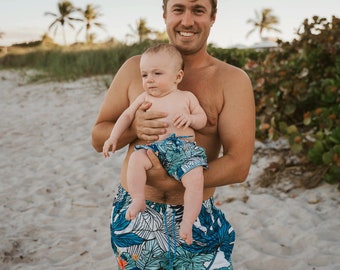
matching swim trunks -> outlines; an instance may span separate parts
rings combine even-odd
[[[204,168],[208,167],[206,154],[204,148],[198,146],[195,142],[184,140],[183,139],[191,137],[192,136],[176,136],[175,134],[171,134],[169,137],[161,141],[157,141],[153,143],[145,145],[136,145],[135,148],[136,150],[143,149],[152,149],[159,159],[161,163],[170,176],[174,177],[175,179],[180,180],[184,174],[196,167],[201,166]]]
[[[211,269],[232,270],[231,256],[235,239],[235,234],[233,229],[222,212],[214,204],[213,197],[203,202],[200,214],[193,225],[193,243],[189,246],[178,236],[178,232],[183,213],[183,205],[170,205],[146,201],[147,206],[146,210],[138,214],[136,218],[132,220],[125,220],[125,214],[132,200],[128,192],[120,185],[113,203],[111,219],[111,242],[113,250],[117,258],[119,269],[134,270],[142,269],[149,270],[172,270],[176,269],[191,270],[202,270]]]

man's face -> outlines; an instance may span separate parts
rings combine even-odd
[[[169,0],[166,7],[163,15],[166,25],[168,35],[171,43],[175,45],[183,54],[191,54],[205,48],[210,31],[210,29],[215,20],[215,16],[211,17],[211,13],[212,9],[210,0]]]

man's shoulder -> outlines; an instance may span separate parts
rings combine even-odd
[[[135,67],[137,66],[139,70],[139,67],[141,55],[136,55],[134,56],[133,56],[129,58],[124,62],[123,66],[130,67]]]
[[[213,66],[214,64],[218,69],[219,70],[225,71],[242,72],[242,70],[238,67],[227,62],[228,61],[223,61],[215,57],[212,57],[213,61],[212,59]]]
[[[225,62],[216,58],[214,58],[214,62],[217,71],[222,78],[228,78],[232,77],[242,79],[248,79],[248,76],[246,72],[240,68],[227,62]]]
[[[140,55],[136,55],[136,56],[131,57],[126,60],[119,69],[116,75],[115,76],[116,78],[126,80],[124,81],[130,82],[136,80],[138,80],[139,82],[140,76]]]

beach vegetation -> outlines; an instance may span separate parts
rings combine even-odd
[[[68,26],[73,29],[75,28],[73,22],[74,21],[80,21],[80,19],[72,16],[78,9],[69,1],[67,0],[63,0],[58,2],[58,12],[60,13],[49,12],[45,12],[45,15],[51,16],[55,18],[51,24],[49,26],[48,30],[50,31],[54,29],[53,33],[55,37],[60,25],[62,27],[62,31],[64,43],[65,46],[67,44],[65,31],[65,27]]]
[[[135,27],[134,27],[131,25],[129,25],[131,32],[126,35],[128,37],[136,37],[138,38],[138,42],[140,43],[149,38],[149,36],[152,32],[152,30],[147,26],[147,22],[145,18],[141,18],[136,21]]]
[[[248,37],[257,30],[261,41],[264,39],[263,35],[264,31],[271,32],[269,31],[274,31],[279,33],[281,32],[275,25],[279,24],[279,20],[278,17],[273,14],[273,10],[269,8],[264,8],[259,12],[255,10],[255,19],[249,19],[248,18],[247,23],[252,25],[253,27],[246,35],[246,37]]]
[[[97,21],[98,18],[102,16],[102,13],[100,13],[99,7],[92,4],[88,4],[85,9],[78,9],[78,10],[81,14],[82,18],[79,19],[85,24],[85,25],[78,30],[77,35],[78,35],[83,31],[85,30],[85,42],[89,44],[93,43],[95,35],[95,34],[90,32],[93,27],[101,28],[99,29],[105,30],[105,28],[103,24]]]
[[[257,59],[250,59],[246,66],[247,72],[252,78],[256,102],[257,116],[257,138],[275,140],[283,136],[287,138],[293,153],[306,156],[309,162],[324,167],[323,179],[332,183],[340,183],[340,19],[333,16],[331,21],[315,16],[309,20],[305,19],[298,31],[298,37],[291,42],[280,42],[278,49],[269,51],[265,57],[261,56]]]
[[[125,60],[134,55],[141,54],[145,49],[159,41],[153,40],[145,40],[144,42],[127,45],[114,40],[110,40],[104,43],[98,44],[89,44],[77,43],[70,46],[61,46],[53,43],[49,37],[45,35],[44,42],[32,42],[28,44],[19,44],[9,47],[7,53],[0,58],[0,68],[5,69],[31,69],[36,70],[35,76],[30,79],[34,81],[42,79],[60,81],[73,80],[83,77],[87,77],[99,75],[112,75],[116,73]]]

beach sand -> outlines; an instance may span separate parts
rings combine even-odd
[[[51,82],[29,83],[23,72],[0,71],[1,105],[1,125],[0,142],[1,146],[0,227],[1,240],[0,245],[0,269],[78,269],[117,270],[110,244],[109,222],[112,200],[119,180],[120,168],[125,152],[125,148],[119,151],[108,159],[104,159],[102,154],[95,152],[91,145],[91,129],[105,94],[106,84],[111,78],[105,77],[87,78],[65,83]],[[236,231],[237,239],[232,257],[235,270],[303,269],[330,270],[340,269],[340,197],[336,185],[323,184],[313,189],[296,189],[292,192],[281,192],[276,189],[259,187],[255,184],[263,170],[275,156],[256,155],[247,181],[243,183],[219,188],[216,194],[216,202],[224,211]],[[268,146],[258,142],[257,149],[264,149]]]

